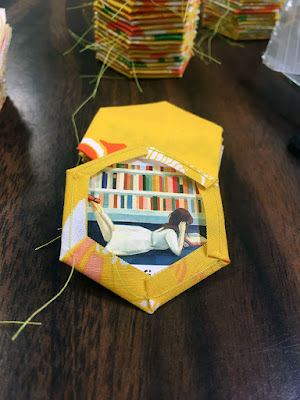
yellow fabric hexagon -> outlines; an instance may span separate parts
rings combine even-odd
[[[62,237],[60,260],[74,267],[81,272],[148,313],[152,313],[160,306],[229,263],[225,225],[218,181],[219,162],[222,144],[222,128],[212,123],[165,102],[135,106],[102,108],[95,117],[78,149],[94,160],[67,171]],[[106,179],[111,175],[112,184],[101,188],[101,194],[95,201],[100,203],[104,201],[102,210],[117,211],[120,220],[125,221],[133,215],[138,219],[143,208],[142,215],[155,215],[157,219],[168,214],[167,187],[163,185],[172,179],[178,183],[176,195],[170,194],[178,200],[172,200],[174,206],[189,209],[195,218],[196,213],[190,209],[192,195],[189,192],[188,181],[192,182],[205,212],[207,243],[200,245],[193,251],[150,276],[147,273],[126,261],[126,257],[116,255],[109,251],[112,247],[103,245],[90,237],[88,225],[89,206],[88,197],[99,176]],[[145,164],[121,164],[133,160],[141,159],[154,164],[146,169]],[[131,210],[130,195],[137,201],[136,210]],[[114,196],[116,209],[110,210],[114,205],[104,199]],[[122,168],[116,172],[110,172],[112,167],[117,165]],[[126,178],[131,179],[131,186],[126,187]],[[152,186],[150,191],[147,183],[149,175]],[[144,257],[150,257],[152,250],[145,252]],[[147,204],[158,212],[147,210]],[[180,239],[180,230],[174,228],[176,233]],[[166,228],[160,228],[155,232],[162,232]],[[172,231],[169,236],[177,237]]]

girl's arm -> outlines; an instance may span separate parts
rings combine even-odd
[[[184,240],[186,228],[186,222],[180,222],[179,227],[179,234],[178,238],[177,235],[175,231],[171,231],[167,233],[166,238],[168,244],[173,253],[177,255],[178,256],[180,256],[182,251]]]

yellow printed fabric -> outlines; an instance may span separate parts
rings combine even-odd
[[[203,26],[213,30],[217,28],[217,32],[234,40],[243,40],[266,39],[270,38],[275,24],[279,17],[280,10],[282,6],[282,0],[243,0],[239,1],[219,0],[208,0],[204,2],[203,17]]]
[[[130,78],[141,78],[182,77],[190,59],[193,54],[193,46],[197,31],[200,11],[200,0],[173,0],[169,1],[161,0],[154,1],[150,0],[129,1],[117,0],[95,0],[94,5],[94,28],[96,57],[108,66]]]
[[[100,158],[115,151],[121,151],[133,147],[143,146],[147,148],[147,153],[152,153],[149,158],[156,158],[158,162],[166,159],[162,157],[174,158],[182,168],[181,172],[187,171],[191,174],[200,177],[200,183],[207,187],[218,179],[219,164],[222,141],[222,128],[211,122],[190,113],[168,102],[159,102],[134,106],[110,107],[100,108],[79,146],[78,150],[90,159]]]
[[[218,178],[220,160],[222,145],[222,128],[215,124],[183,110],[167,102],[132,106],[102,108],[97,114],[78,148],[82,155],[87,159],[95,159],[67,171],[62,237],[60,260],[72,266],[74,264],[76,269],[148,313],[153,313],[157,308],[229,263],[225,225]],[[188,200],[178,200],[178,204],[189,204],[188,181],[193,182],[196,196],[200,197],[205,211],[206,221],[207,242],[152,276],[126,261],[126,257],[117,256],[109,252],[106,247],[89,237],[89,205],[88,198],[91,188],[91,177],[97,177],[103,171],[103,176],[115,165],[137,159],[158,163],[159,167],[154,167],[143,173],[148,176],[157,168],[158,174],[166,173],[165,183],[171,179],[178,184],[178,198],[185,196]],[[161,178],[151,175],[155,184],[151,190],[161,190],[161,196],[166,199],[167,186],[160,187]],[[125,203],[120,205],[116,211],[122,211],[127,205],[127,195]],[[135,188],[137,197],[143,188],[137,184]],[[108,193],[114,190],[108,184],[103,191]],[[158,206],[162,210],[167,201],[161,200]],[[151,192],[152,204],[155,208],[155,193]],[[98,201],[105,199],[106,193],[99,195]],[[120,183],[128,174],[121,172]],[[144,168],[135,166],[128,165],[128,168]],[[133,169],[124,172],[136,173]],[[119,171],[124,171],[124,163]],[[103,208],[112,207],[110,203]],[[166,214],[167,210],[159,213]],[[126,180],[123,187],[126,189]],[[144,197],[144,206],[147,202]]]

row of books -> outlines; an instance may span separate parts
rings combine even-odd
[[[116,163],[118,164],[113,164],[106,170],[108,171],[112,169],[125,169],[143,171],[163,172],[170,173],[179,173],[173,168],[169,167],[155,166],[143,164],[132,164]]]
[[[105,193],[104,195],[103,193],[98,196],[96,193],[90,190],[89,193],[93,196],[100,198],[101,203],[105,209],[120,209],[137,210],[160,211],[167,211],[171,212],[178,208],[184,208],[188,210],[191,214],[195,214],[203,212],[203,207],[202,202],[200,198],[180,198],[156,196],[151,197],[134,195],[124,195]]]
[[[90,189],[98,190],[107,189],[126,190],[148,192],[156,192],[179,193],[191,195],[199,194],[199,191],[194,181],[182,175],[165,175],[167,176],[152,174],[135,174],[120,172],[110,172],[103,172],[90,179]]]

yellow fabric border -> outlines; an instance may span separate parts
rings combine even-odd
[[[92,255],[101,261],[101,272],[96,274],[99,278],[91,277],[99,283],[148,313],[153,313],[158,307],[207,277],[229,263],[224,217],[219,188],[215,182],[208,187],[201,185],[202,175],[184,165],[186,169],[186,175],[198,182],[198,187],[202,197],[207,221],[207,244],[196,250],[172,265],[151,277],[121,259],[108,252],[101,246],[90,239],[94,244],[83,258],[82,264],[76,258],[76,252],[87,238],[75,245],[61,260],[70,265],[74,262],[75,253],[75,268],[90,277],[91,272],[86,271],[88,260]],[[66,189],[63,222],[63,230],[67,220],[73,213],[78,203],[86,197],[86,206],[85,210],[87,214],[87,199],[90,177],[112,164],[147,155],[148,149],[144,146],[129,147],[67,171]],[[71,244],[71,233],[72,225],[70,225],[69,242]]]

